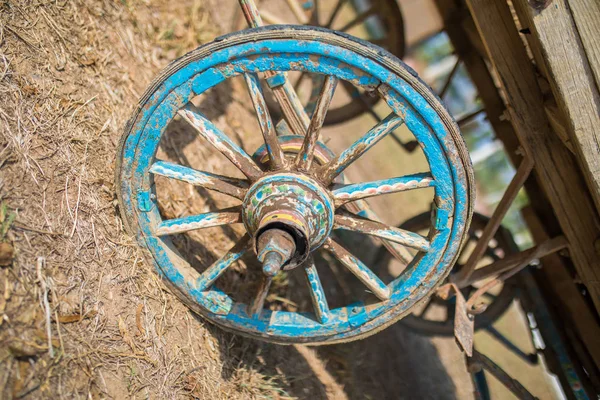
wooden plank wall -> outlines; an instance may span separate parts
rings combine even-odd
[[[537,167],[550,170],[532,177],[524,184],[532,205],[528,209],[526,221],[536,241],[562,233],[565,225],[571,240],[581,240],[582,236],[574,234],[581,222],[589,236],[571,247],[571,254],[584,247],[585,257],[574,257],[580,275],[587,275],[587,286],[597,283],[599,251],[598,216],[587,190],[593,193],[599,175],[594,169],[600,158],[592,156],[598,151],[597,133],[600,128],[597,98],[598,88],[597,73],[600,69],[597,57],[600,40],[600,22],[593,24],[590,20],[600,21],[600,2],[587,5],[588,15],[574,17],[569,31],[559,28],[568,20],[563,13],[563,21],[553,26],[547,17],[535,26],[535,18],[540,18],[539,10],[532,9],[527,0],[513,0],[522,34],[517,33],[512,14],[505,0],[490,1],[471,0],[469,6],[478,8],[477,16],[480,24],[486,24],[480,34],[492,36],[482,40],[464,0],[435,0],[444,23],[445,29],[453,45],[457,56],[461,59],[478,91],[490,123],[502,143],[516,168],[521,162],[520,144],[535,158]],[[544,267],[537,273],[539,281],[550,291],[549,298],[560,319],[569,325],[571,340],[579,342],[583,349],[577,356],[597,382],[600,368],[600,348],[598,316],[587,304],[572,275],[572,266],[568,259],[553,254],[543,260]],[[577,4],[571,7],[580,11],[586,0],[555,0],[554,12],[567,12],[564,1]],[[562,37],[561,46],[568,48],[549,54],[543,43],[558,43]],[[498,69],[497,79],[488,69],[489,51],[494,58],[493,63]],[[523,46],[523,37],[527,39],[530,52],[534,57],[536,66],[531,63]],[[501,81],[509,104],[507,108],[497,88],[497,81]],[[566,202],[558,201],[561,196],[570,197],[568,190],[578,190],[574,198]],[[549,186],[553,201],[549,202],[545,192]],[[579,38],[582,32],[592,35],[592,39]],[[572,57],[567,63],[559,64],[569,53]],[[561,214],[561,226],[557,221],[554,211]],[[574,209],[574,217],[570,225],[567,220],[571,214]],[[584,170],[588,185],[580,179]],[[506,118],[508,107],[511,121]],[[547,179],[542,186],[539,179]],[[518,101],[510,103],[516,95]],[[576,161],[569,153],[578,156]],[[577,209],[580,200],[583,208]],[[528,131],[533,123],[534,131]],[[572,47],[573,42],[580,47]]]
[[[546,6],[532,7],[527,0],[513,0],[514,6],[524,31],[530,33],[525,35],[535,57],[536,64],[544,67],[539,69],[545,73],[560,113],[564,118],[563,123],[570,143],[578,159],[579,168],[583,171],[591,194],[596,204],[596,208],[600,212],[600,95],[598,91],[598,82],[594,75],[594,69],[600,74],[600,43],[600,1],[570,0],[554,0]],[[593,25],[592,18],[597,18]]]
[[[597,310],[600,310],[600,259],[597,248],[597,242],[600,237],[600,220],[578,166],[572,155],[552,129],[543,106],[544,100],[534,69],[516,27],[508,5],[505,1],[467,0],[469,8],[485,46],[487,53],[495,68],[506,96],[510,120],[524,149],[535,161],[535,172],[554,210],[562,230],[569,242],[570,255],[581,279],[589,291]]]

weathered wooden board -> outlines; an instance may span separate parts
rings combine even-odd
[[[595,245],[600,236],[600,221],[572,155],[551,128],[543,106],[543,98],[534,71],[515,25],[508,4],[502,1],[474,0],[467,0],[470,11],[480,33],[489,56],[500,78],[507,100],[510,119],[524,149],[534,160],[536,164],[535,172],[555,212],[561,227],[570,244],[570,254],[582,281],[588,289],[597,309],[600,310],[600,258]]]
[[[501,140],[508,155],[514,167],[517,168],[523,161],[519,140],[512,125],[505,117],[506,108],[485,59],[486,52],[474,22],[466,6],[459,0],[436,0],[436,4],[444,22],[444,28],[453,45],[455,53],[465,66],[483,104],[486,111],[486,117],[492,126],[497,137]],[[558,235],[561,231],[553,211],[544,192],[540,186],[536,176],[531,174],[525,183],[525,190],[538,216],[544,220],[547,229],[554,234]]]
[[[597,0],[568,0],[568,4],[572,14],[578,32],[594,75],[597,87],[600,88],[600,2]]]
[[[598,36],[594,38],[583,38],[594,32],[579,32],[567,0],[555,0],[545,8],[533,8],[527,0],[515,0],[513,3],[523,27],[528,28],[531,34],[527,36],[529,44],[544,59],[535,61],[545,64],[549,82],[561,113],[565,116],[564,123],[572,146],[578,159],[579,165],[584,174],[598,211],[600,211],[600,96],[594,75],[584,47],[586,41],[592,48],[594,43],[600,47],[600,14],[595,27],[589,26],[589,30],[597,30]],[[599,9],[600,2],[594,1],[594,5],[590,5],[590,10]],[[588,16],[584,16],[582,26],[588,26]],[[600,69],[600,58],[595,63]],[[587,3],[582,0],[571,3]]]

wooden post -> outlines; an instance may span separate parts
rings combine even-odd
[[[585,177],[598,211],[600,211],[600,96],[591,66],[594,61],[588,60],[582,41],[590,42],[590,46],[600,47],[600,36],[586,38],[591,32],[579,32],[568,3],[585,3],[581,0],[555,0],[546,8],[532,8],[528,0],[515,0],[513,2],[523,28],[528,28],[531,34],[526,35],[530,46],[537,55],[536,62],[544,65],[548,80],[559,109],[565,117],[564,122],[569,139]],[[600,14],[600,1],[589,1],[589,12],[596,10]],[[596,33],[600,35],[600,15],[599,19],[595,21]],[[600,59],[595,61],[600,69]]]
[[[600,255],[596,248],[600,235],[600,221],[572,155],[552,130],[544,110],[542,94],[537,82],[533,67],[529,59],[513,20],[508,4],[503,1],[475,0],[466,0],[489,56],[498,74],[507,99],[507,104],[511,122],[525,151],[535,162],[535,172],[555,212],[561,227],[570,244],[570,254],[582,281],[587,287],[597,309],[600,310]]]

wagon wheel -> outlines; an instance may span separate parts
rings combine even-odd
[[[400,322],[405,326],[421,334],[431,335],[452,336],[454,327],[454,313],[455,305],[453,299],[445,301],[434,295],[414,309],[413,314],[407,316]],[[486,293],[482,298],[486,306],[485,311],[475,317],[475,328],[479,329],[487,327],[493,323],[508,309],[516,295],[518,284],[518,275],[502,283],[504,284],[492,293]],[[518,252],[518,248],[510,232],[505,228],[501,226],[487,248],[482,263],[486,264],[490,262],[497,261],[506,256]],[[488,222],[490,218],[478,213],[474,213],[469,231],[469,239],[466,243],[456,264],[451,273],[456,273],[462,268],[478,238]],[[429,228],[429,213],[423,213],[412,218],[402,224],[399,228],[421,233]],[[383,261],[380,268],[388,265],[392,261],[383,247],[378,258]],[[476,290],[476,286],[470,286],[462,290],[466,298]]]
[[[430,90],[395,57],[365,42],[327,30],[289,26],[254,29],[225,36],[195,50],[170,65],[152,84],[126,128],[121,144],[116,177],[122,216],[158,271],[183,302],[210,321],[228,330],[248,336],[280,343],[331,343],[362,338],[398,320],[442,281],[453,263],[469,224],[473,199],[472,169],[464,143],[452,119]],[[305,71],[325,75],[325,82],[306,136],[301,137],[300,146],[286,148],[286,139],[276,137],[256,74],[289,70]],[[319,139],[321,123],[339,79],[367,89],[376,89],[393,112],[342,153],[328,160],[323,158],[326,147]],[[251,94],[266,146],[266,158],[258,148],[254,159],[190,104],[192,98],[234,76],[243,76]],[[345,169],[399,124],[406,124],[420,144],[431,171],[379,181],[354,184],[340,184],[333,182]],[[432,186],[436,206],[432,212],[432,229],[427,237],[363,218],[351,212],[359,199]],[[156,159],[157,148],[168,124],[177,114],[243,173],[244,178],[231,178]],[[155,179],[158,175],[223,193],[241,202],[235,207],[164,221],[158,207]],[[355,231],[383,239],[394,255],[406,252],[404,246],[420,250],[401,277],[386,284],[331,236],[333,228]],[[172,243],[172,235],[211,227],[242,223],[245,233],[229,251],[198,273]],[[365,285],[371,295],[364,301],[330,310],[312,258],[316,249],[323,249],[336,258]],[[283,269],[306,274],[315,312],[300,313],[262,309],[271,282]],[[251,302],[243,303],[214,286],[222,274],[242,257],[253,255],[262,263],[260,290]],[[362,215],[374,215],[365,208]]]
[[[405,50],[404,21],[400,7],[397,0],[365,0],[361,1],[345,0],[337,0],[333,2],[322,2],[323,5],[329,5],[330,9],[324,9],[318,1],[288,0],[284,2],[279,0],[275,2],[263,1],[259,8],[264,23],[271,24],[300,24],[321,27],[347,33],[375,44],[387,50],[400,59],[404,58]],[[357,117],[365,112],[371,113],[375,119],[379,118],[372,108],[381,99],[377,96],[372,96],[350,84],[344,83],[342,87],[345,92],[344,98],[332,105],[327,114],[324,125],[338,124]],[[313,110],[322,82],[321,76],[312,74],[298,73],[291,78],[295,88],[302,86],[308,96],[304,100],[308,111]],[[274,120],[281,119],[281,114],[272,96],[267,95],[266,100]],[[238,8],[234,21],[234,30],[244,29],[247,25],[241,13]],[[271,8],[274,5],[285,8],[279,17]]]

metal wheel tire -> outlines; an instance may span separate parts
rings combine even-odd
[[[241,335],[283,344],[298,343],[321,344],[342,342],[366,337],[392,324],[405,315],[444,280],[455,260],[469,225],[474,197],[472,169],[465,144],[455,123],[434,93],[406,66],[394,56],[366,42],[333,31],[295,26],[279,26],[248,30],[227,35],[197,49],[170,64],[148,89],[125,129],[117,157],[116,184],[121,213],[125,224],[144,249],[148,259],[177,296],[191,309],[218,326]],[[237,303],[223,291],[199,284],[207,282],[205,274],[214,272],[215,263],[200,275],[174,247],[169,235],[174,227],[183,233],[192,219],[196,230],[200,220],[206,222],[206,214],[181,221],[163,220],[158,208],[154,176],[159,166],[155,156],[160,140],[169,122],[192,98],[230,77],[252,75],[266,71],[284,71],[291,69],[301,69],[347,80],[356,85],[378,87],[395,116],[391,120],[401,118],[420,143],[429,165],[430,173],[393,178],[391,186],[384,182],[367,183],[334,188],[330,185],[317,188],[326,204],[328,195],[342,203],[363,197],[428,186],[434,187],[436,208],[432,216],[435,228],[428,238],[419,239],[426,249],[414,258],[404,277],[382,288],[385,299],[329,310],[323,297],[315,305],[317,314],[264,310],[260,316],[248,315],[248,305]],[[282,174],[275,171],[262,171],[254,164],[253,175],[247,173],[249,188],[244,195],[244,205],[266,180],[278,180]],[[289,179],[318,186],[317,173],[294,171]],[[234,261],[240,252],[237,246],[216,263]],[[368,272],[366,266],[357,266],[354,258],[345,258],[346,262],[359,269],[358,275]],[[406,245],[413,246],[414,234],[400,232]],[[391,227],[387,231],[395,241],[398,231]],[[225,216],[229,223],[239,221],[228,212]],[[338,225],[339,214],[327,216]],[[246,230],[252,223],[248,217],[243,217]],[[172,170],[170,178],[184,180]],[[201,115],[194,115],[203,124],[207,122]],[[361,276],[372,287],[378,286]]]

